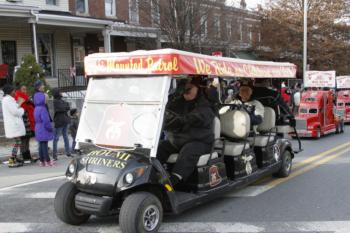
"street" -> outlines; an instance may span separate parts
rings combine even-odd
[[[244,189],[234,193],[230,193],[215,201],[208,203],[176,216],[166,216],[160,232],[267,232],[271,233],[284,232],[331,232],[346,233],[350,232],[350,191],[349,182],[350,144],[348,140],[350,132],[346,130],[345,134],[325,136],[319,140],[303,139],[303,145],[304,151],[295,156],[293,172],[287,179],[277,179],[268,177]],[[88,223],[78,227],[67,225],[59,221],[55,215],[53,207],[53,199],[58,188],[66,180],[62,177],[68,158],[61,158],[57,167],[51,168],[42,168],[32,165],[17,169],[9,169],[2,165],[0,172],[1,185],[0,192],[0,232],[119,232],[117,217],[98,218],[92,217]],[[23,180],[25,172],[32,174]]]

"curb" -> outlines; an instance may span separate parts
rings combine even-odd
[[[4,157],[0,157],[0,164],[4,162],[8,161],[11,156],[2,156]],[[63,156],[65,151],[64,152],[64,148],[60,149],[58,149],[57,154],[59,156]],[[36,151],[36,153],[32,153],[31,155],[37,157],[39,157],[39,155]],[[51,149],[49,152],[49,155],[52,160],[52,151],[50,154]],[[21,156],[18,157],[21,158]]]

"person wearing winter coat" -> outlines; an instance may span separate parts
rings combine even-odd
[[[201,91],[198,80],[195,78],[185,84],[185,91],[183,95],[169,102],[167,106],[167,112],[171,112],[174,113],[166,116],[164,122],[164,129],[166,132],[167,140],[161,141],[158,147],[158,152],[157,157],[162,164],[166,163],[170,155],[175,153],[179,153],[179,156],[172,170],[170,177],[171,184],[175,186],[179,183],[189,178],[194,170],[200,156],[204,154],[210,153],[214,139],[213,126],[213,122],[215,115],[209,102]]]
[[[52,92],[54,99],[53,103],[54,109],[54,125],[55,129],[53,145],[53,159],[57,161],[57,144],[61,133],[63,135],[65,150],[66,156],[70,157],[71,156],[69,143],[68,132],[70,121],[70,117],[68,116],[68,112],[70,109],[69,103],[65,101],[62,99],[62,95],[59,90],[56,88],[52,90]]]
[[[51,123],[48,111],[46,106],[46,102],[48,97],[42,92],[36,92],[34,95],[34,106],[35,104],[34,116],[36,124],[35,125],[35,137],[39,144],[39,148],[40,166],[50,166],[55,165],[50,159],[48,152],[48,141],[52,140],[54,136],[53,131],[54,131]]]
[[[76,138],[79,122],[79,115],[77,109],[76,110],[75,108],[70,110],[70,115],[71,123],[69,127],[70,132],[72,139],[72,151],[76,153],[76,152],[79,153],[79,152],[80,151],[75,149],[76,143]]]
[[[22,137],[21,138],[21,146],[22,146],[21,150],[22,156],[24,160],[29,160],[35,163],[35,159],[31,157],[30,148],[30,138],[34,136],[35,127],[34,112],[34,105],[27,94],[27,89],[25,85],[21,85],[17,91],[16,92],[15,97],[16,101],[20,100],[21,99],[24,101],[21,106],[24,110],[23,119],[24,124],[25,124],[26,133],[27,134]]]
[[[21,137],[26,134],[25,126],[22,118],[24,113],[24,109],[20,107],[24,101],[21,99],[16,102],[15,97],[15,88],[11,85],[5,85],[3,89],[4,94],[4,98],[2,100],[2,108],[5,134],[6,138],[14,139],[14,141],[11,158],[9,160],[9,167],[17,167],[22,165],[23,161],[17,158],[17,154],[19,149],[21,149]]]

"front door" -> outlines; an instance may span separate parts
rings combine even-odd
[[[16,41],[1,41],[1,49],[2,59],[2,63],[9,65],[9,75],[11,79],[13,76],[14,68],[17,64],[17,54]]]

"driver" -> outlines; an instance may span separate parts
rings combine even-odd
[[[238,96],[238,100],[242,102],[247,108],[247,111],[250,117],[251,121],[251,126],[255,126],[260,124],[263,122],[264,114],[264,107],[261,102],[252,98],[253,90],[253,86],[250,80],[243,80],[241,83]]]
[[[158,149],[158,153],[157,157],[162,164],[165,164],[170,155],[175,153],[179,153],[178,158],[172,170],[170,180],[173,186],[186,179],[192,174],[201,155],[210,153],[211,151],[214,140],[213,125],[214,113],[209,102],[204,96],[200,89],[200,80],[195,78],[185,84],[184,94],[175,100],[168,103],[167,110],[167,115],[164,124],[164,129],[166,132],[167,140],[160,142]],[[171,116],[169,118],[169,112]]]

